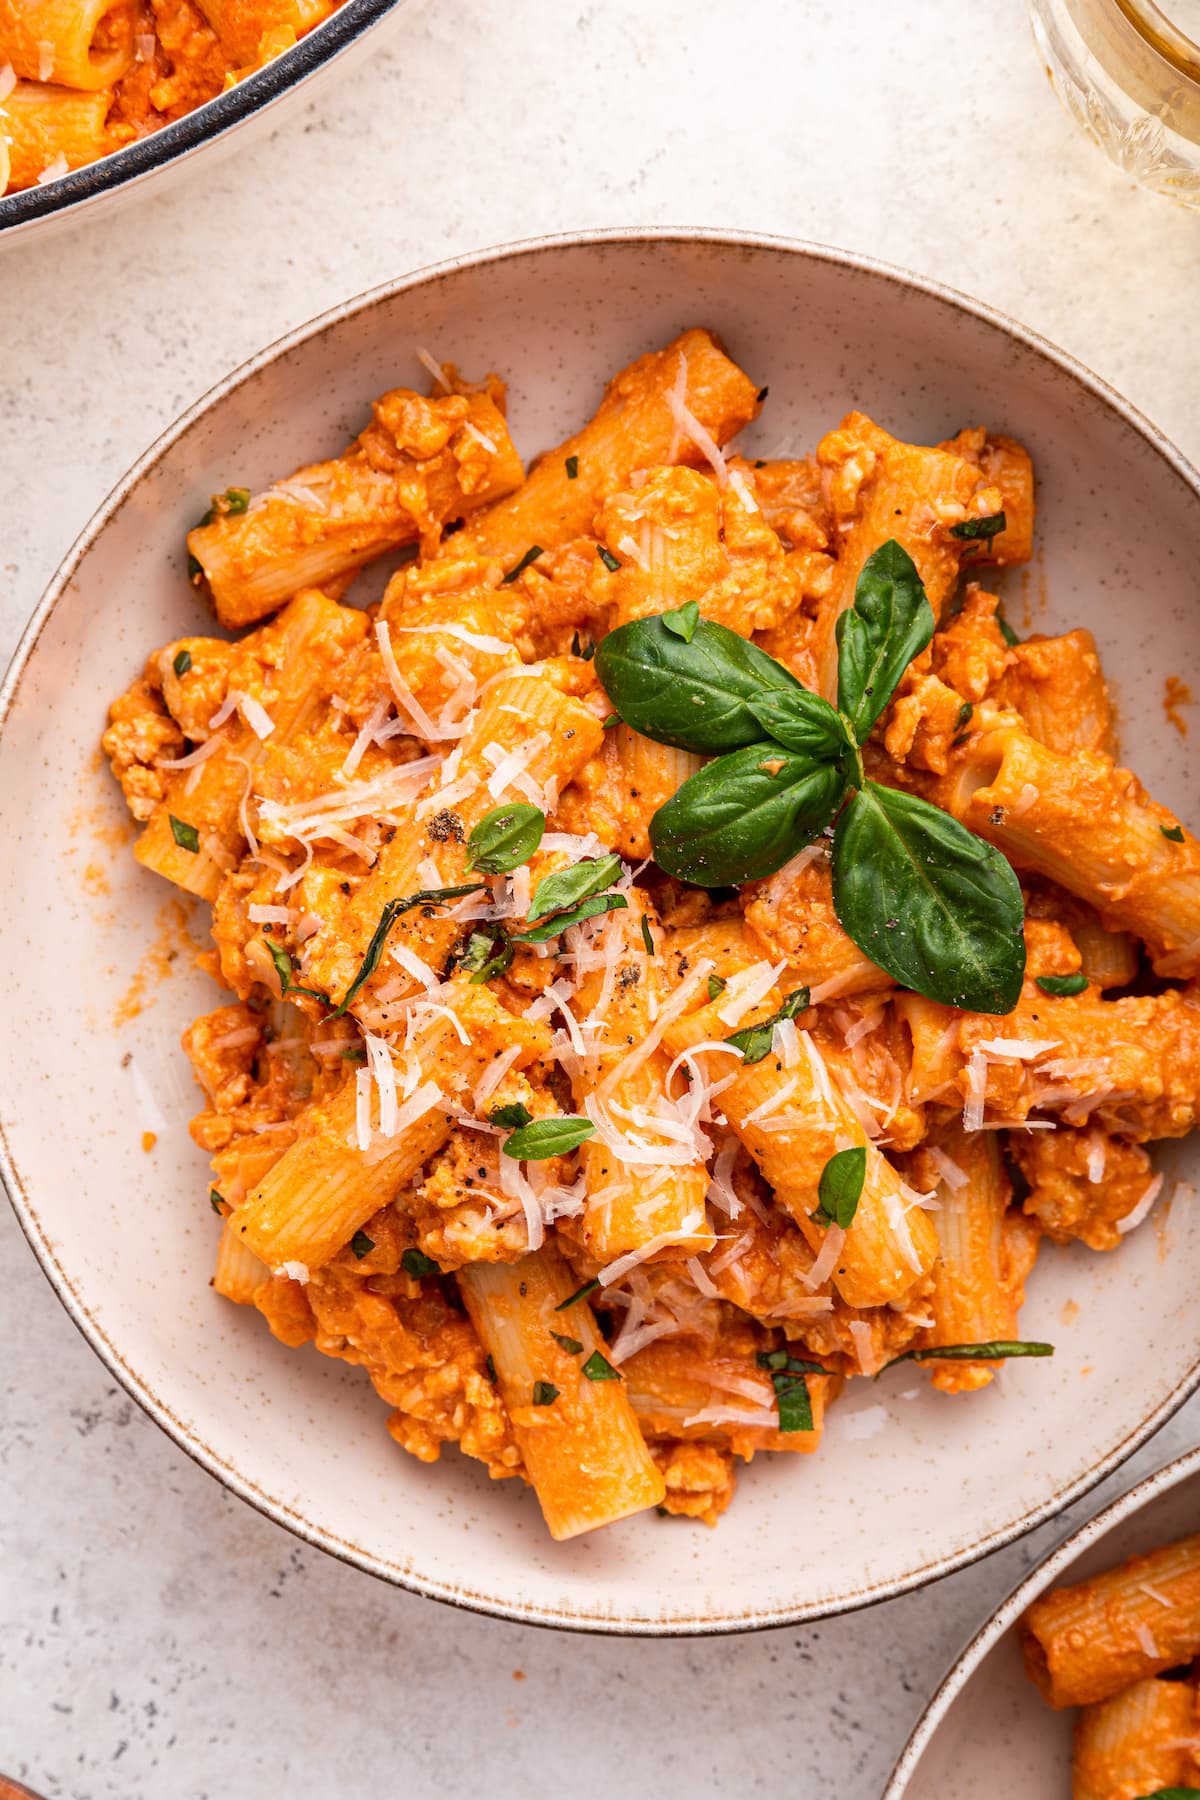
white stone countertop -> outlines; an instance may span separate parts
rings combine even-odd
[[[1024,1],[759,0],[739,7],[699,0],[412,0],[357,72],[274,114],[274,129],[116,214],[0,256],[0,649],[7,653],[73,535],[129,463],[179,411],[244,357],[331,304],[419,265],[509,239],[583,227],[668,223],[756,229],[822,240],[913,267],[1002,307],[1083,358],[1200,458],[1197,290],[1200,221],[1137,189],[1077,135],[1053,99],[1030,38]],[[843,1620],[728,1639],[644,1642],[570,1636],[471,1616],[395,1591],[304,1546],[226,1493],[142,1417],[71,1328],[6,1208],[0,1215],[0,1769],[52,1797],[133,1800],[334,1800],[362,1794],[540,1796],[577,1782],[657,1795],[877,1795],[923,1701],[971,1631],[1066,1526],[1200,1435],[1198,1402],[1069,1518],[928,1591]]]

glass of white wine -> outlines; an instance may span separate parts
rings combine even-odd
[[[1180,204],[1200,210],[1200,0],[1044,0],[1031,0],[1032,29],[1053,88],[1078,124],[1126,172],[1147,187]]]

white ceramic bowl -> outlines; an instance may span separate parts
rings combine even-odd
[[[1032,1800],[1060,1800],[1069,1790],[1073,1711],[1052,1712],[1025,1675],[1016,1626],[1029,1605],[1048,1588],[1077,1581],[1196,1531],[1200,1510],[1200,1448],[1157,1470],[1073,1533],[1025,1578],[967,1647],[929,1703],[894,1771],[882,1800]]]
[[[1026,1335],[1058,1342],[1055,1360],[1012,1364],[984,1395],[947,1399],[901,1370],[839,1402],[817,1458],[760,1458],[715,1534],[650,1515],[561,1547],[548,1541],[533,1497],[450,1454],[432,1469],[403,1456],[384,1432],[385,1409],[354,1371],[274,1344],[257,1316],[219,1301],[207,1287],[215,1241],[204,1162],[184,1129],[198,1099],[177,1042],[182,1028],[216,993],[186,962],[149,955],[172,905],[169,891],[128,855],[122,805],[95,751],[107,705],[157,645],[208,623],[183,574],[184,529],[227,484],[253,485],[342,446],[380,390],[423,375],[413,346],[510,377],[513,434],[529,455],[585,418],[612,370],[692,322],[712,325],[771,396],[751,443],[761,452],[809,445],[854,404],[903,434],[931,441],[974,419],[1019,435],[1033,450],[1042,483],[1038,562],[1009,588],[1013,619],[1045,628],[1091,623],[1105,651],[1133,764],[1184,818],[1200,816],[1200,795],[1160,704],[1165,676],[1191,665],[1200,494],[1195,473],[1142,419],[1085,371],[1017,326],[932,284],[842,253],[778,241],[657,230],[533,243],[446,265],[357,300],[276,345],[207,395],[131,471],[79,540],[38,609],[7,681],[0,752],[0,950],[7,988],[0,1079],[4,1168],[19,1215],[63,1303],[115,1374],[178,1442],[234,1490],[312,1542],[409,1588],[519,1619],[637,1633],[721,1631],[823,1616],[896,1594],[973,1560],[1051,1515],[1130,1454],[1200,1381],[1200,1316],[1193,1302],[1200,1213],[1176,1206],[1165,1228],[1171,1257],[1151,1223],[1112,1256],[1047,1251],[1021,1322]],[[113,1017],[140,970],[147,1004],[127,1025]],[[1162,1159],[1170,1174],[1188,1166],[1177,1146]]]
[[[190,169],[200,157],[232,149],[235,138],[243,148],[255,125],[287,96],[303,87],[307,95],[335,68],[343,75],[367,49],[369,33],[401,8],[405,0],[346,0],[338,9],[291,48],[236,85],[159,130],[77,170],[33,188],[0,197],[0,250],[11,248],[17,237],[37,230],[40,239],[57,226],[113,208],[185,165]]]

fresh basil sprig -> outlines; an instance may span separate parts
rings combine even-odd
[[[571,1152],[594,1134],[595,1126],[591,1120],[578,1116],[558,1115],[534,1120],[512,1131],[501,1146],[503,1154],[517,1160],[541,1160]]]
[[[514,946],[501,927],[494,925],[490,931],[472,932],[458,960],[460,968],[470,972],[470,983],[477,986],[503,973],[511,966],[514,956]]]
[[[1089,984],[1087,976],[1082,972],[1059,976],[1038,976],[1035,984],[1047,994],[1054,997],[1072,997],[1085,992]]]
[[[622,876],[621,858],[613,852],[602,857],[585,859],[543,878],[534,893],[528,916],[531,922],[570,908],[610,887]]]
[[[861,749],[912,660],[931,640],[935,622],[917,568],[901,544],[891,539],[863,563],[852,608],[838,620],[838,708],[805,689],[787,669],[734,632],[702,620],[687,640],[657,616],[628,623],[603,639],[596,666],[610,699],[626,723],[655,740],[714,757],[653,816],[649,834],[656,861],[671,875],[709,889],[769,876],[833,823],[833,899],[839,922],[857,945],[899,983],[943,1004],[988,1013],[1007,1013],[1017,1003],[1024,974],[1023,901],[1018,881],[1005,857],[936,806],[864,778]]]
[[[760,1367],[770,1372],[776,1398],[780,1433],[814,1430],[811,1400],[806,1378],[807,1374],[826,1375],[830,1373],[821,1364],[791,1356],[784,1350],[758,1352],[756,1360]]]
[[[725,1040],[732,1046],[742,1052],[743,1066],[752,1065],[764,1060],[771,1048],[775,1025],[795,1017],[806,1010],[810,1003],[810,988],[804,986],[789,993],[776,1013],[760,1023],[739,1029]],[[710,999],[717,999],[725,984],[712,993],[710,980]]]
[[[933,1360],[981,1360],[986,1361],[1030,1357],[1036,1358],[1054,1356],[1055,1348],[1052,1344],[1033,1340],[994,1340],[975,1343],[947,1345],[910,1350],[891,1359],[882,1366],[886,1369],[907,1361],[922,1363]]]
[[[442,905],[452,900],[483,890],[486,884],[478,882],[435,889],[425,889],[403,897],[395,897],[386,902],[359,969],[340,1003],[329,1017],[335,1018],[344,1016],[354,999],[378,968],[389,933],[396,920],[406,912],[418,907]]]
[[[529,803],[520,802],[497,806],[486,813],[471,830],[467,841],[468,869],[494,875],[508,873],[528,861],[541,843],[546,821],[541,809]]]
[[[294,981],[295,966],[292,958],[288,951],[264,935],[264,940],[280,982],[281,998],[285,998],[289,993],[306,995],[327,1003],[329,996],[323,992],[309,987],[302,986]]]
[[[819,1200],[818,1215],[826,1222],[848,1230],[855,1217],[865,1180],[866,1166],[866,1146],[854,1146],[835,1153],[826,1163],[819,1179],[818,1192]]]
[[[959,540],[988,542],[1006,529],[1007,522],[1005,512],[1001,511],[996,513],[964,520],[950,528],[949,535]]]

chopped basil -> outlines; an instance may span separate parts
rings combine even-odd
[[[581,1353],[584,1347],[580,1340],[551,1331],[552,1339],[567,1353],[573,1355]]]
[[[1036,978],[1036,985],[1049,995],[1056,997],[1070,997],[1084,992],[1088,986],[1088,978],[1083,972],[1078,972],[1061,976],[1045,976]]]
[[[367,1059],[365,1049],[360,1045],[354,1045],[340,1053],[342,1060],[358,1063],[365,1063]]]
[[[582,1365],[582,1373],[589,1381],[605,1381],[622,1379],[619,1373],[600,1351],[596,1349]]]
[[[604,545],[598,545],[597,553],[604,566],[611,572],[617,572],[622,566],[618,558]]]
[[[244,514],[248,508],[250,500],[250,491],[245,488],[229,488],[221,494],[214,495],[210,507],[198,522],[200,528],[212,524],[216,518],[232,515]]]
[[[592,1278],[555,1307],[555,1312],[563,1312],[598,1289],[601,1285],[598,1278]]]
[[[169,814],[169,820],[174,840],[178,846],[192,854],[199,854],[199,833],[195,826]]]
[[[1026,1357],[1046,1357],[1055,1355],[1055,1347],[1049,1343],[1030,1340],[992,1340],[975,1343],[945,1345],[907,1351],[884,1364],[884,1369],[906,1361],[922,1363],[932,1360],[980,1360],[987,1361]]]
[[[264,939],[280,982],[281,998],[285,997],[290,993],[304,994],[327,1003],[329,996],[315,989],[298,985],[293,981],[294,971],[293,959],[289,953],[264,933]]]
[[[607,730],[615,726],[621,722],[619,713],[612,712],[602,721],[603,729]]]
[[[533,1115],[523,1103],[517,1102],[496,1107],[488,1114],[490,1122],[507,1129],[517,1129],[522,1128],[532,1122]]]
[[[580,637],[579,631],[576,629],[573,633],[569,652],[585,661],[591,661],[596,653],[595,643],[590,639],[585,643]]]
[[[660,615],[665,629],[686,643],[691,643],[700,620],[699,606],[695,601],[687,601],[679,609],[666,611]]]
[[[807,1009],[810,1003],[810,989],[806,986],[795,990],[786,997],[778,1011],[762,1022],[740,1029],[729,1036],[726,1041],[742,1053],[744,1065],[751,1065],[763,1060],[771,1050],[774,1026],[782,1021],[791,1019]]]
[[[613,852],[604,856],[585,859],[542,879],[534,893],[528,919],[532,922],[577,905],[582,901],[610,887],[622,877],[623,867],[620,857]]]
[[[485,1369],[489,1378],[494,1385],[497,1383],[497,1375],[493,1356],[489,1353],[485,1358]]]
[[[1019,644],[1021,640],[1002,613],[996,612],[996,624],[1005,642],[1010,648]]]
[[[468,869],[495,875],[508,873],[527,862],[541,843],[546,821],[540,808],[524,801],[494,807],[477,822],[467,839]]]
[[[865,1180],[867,1151],[865,1146],[855,1146],[838,1152],[827,1160],[819,1179],[819,1212],[828,1223],[848,1229],[855,1217]]]
[[[222,1214],[222,1210],[225,1204],[224,1198],[219,1191],[215,1187],[211,1187],[209,1194],[209,1201],[211,1209],[220,1217]]]
[[[1158,1789],[1153,1792],[1140,1797],[1140,1800],[1191,1800],[1195,1797],[1200,1800],[1200,1789],[1193,1786],[1182,1786],[1175,1785]]]
[[[641,935],[647,954],[653,957],[656,953],[653,936],[647,917],[643,915],[640,923]]]
[[[510,967],[514,956],[514,947],[501,927],[495,925],[488,931],[471,932],[465,949],[458,959],[460,969],[471,972],[471,985],[479,985],[504,972]]]
[[[956,720],[955,733],[961,733],[973,716],[974,710],[973,704],[968,701],[961,704]]]
[[[756,401],[761,404],[765,401],[769,393],[769,386],[764,386],[756,393]]]
[[[521,573],[542,555],[543,551],[541,546],[534,543],[524,554],[515,566],[502,577],[501,585],[508,584],[515,581]]]
[[[964,520],[950,528],[950,535],[957,539],[971,541],[989,541],[1006,529],[1006,514],[1001,511],[994,514]]]
[[[385,903],[379,921],[358,971],[341,1002],[330,1016],[335,1018],[344,1016],[356,996],[378,967],[390,930],[397,919],[411,909],[428,905],[442,905],[449,901],[485,889],[486,883],[477,882],[457,886],[419,891],[409,896],[395,898]]]
[[[189,650],[184,648],[176,653],[172,663],[173,671],[176,677],[182,677],[192,666],[193,659]]]
[[[189,552],[186,559],[186,571],[189,582],[194,585],[198,585],[204,574],[203,568],[199,560]]]
[[[353,1236],[350,1241],[350,1248],[356,1259],[361,1260],[376,1247],[375,1242],[361,1228]]]
[[[542,1160],[571,1152],[594,1134],[596,1127],[590,1119],[573,1115],[557,1115],[536,1119],[513,1130],[502,1145],[502,1153],[516,1160]]]
[[[578,471],[579,459],[577,455],[570,455],[565,460],[565,467],[568,480],[575,480],[578,476]]]
[[[756,1360],[760,1367],[770,1372],[775,1394],[781,1432],[811,1432],[814,1428],[811,1400],[806,1378],[808,1374],[827,1375],[828,1371],[821,1364],[790,1356],[785,1350],[758,1353]]]
[[[546,1406],[552,1404],[558,1397],[560,1390],[554,1385],[548,1382],[539,1380],[533,1384],[533,1405],[538,1406]]]
[[[1182,843],[1184,840],[1184,833],[1183,828],[1177,824],[1171,827],[1159,826],[1163,836],[1173,842]]]
[[[725,991],[727,984],[726,980],[717,974],[709,974],[707,982],[707,989],[710,1002],[714,1001]]]
[[[416,1279],[441,1273],[440,1265],[418,1248],[409,1248],[402,1254],[401,1265],[405,1272]]]
[[[569,911],[557,913],[548,921],[520,934],[518,942],[529,944],[545,942],[571,927],[591,918],[613,911],[627,908],[628,902],[624,895],[610,893],[591,897]]]

